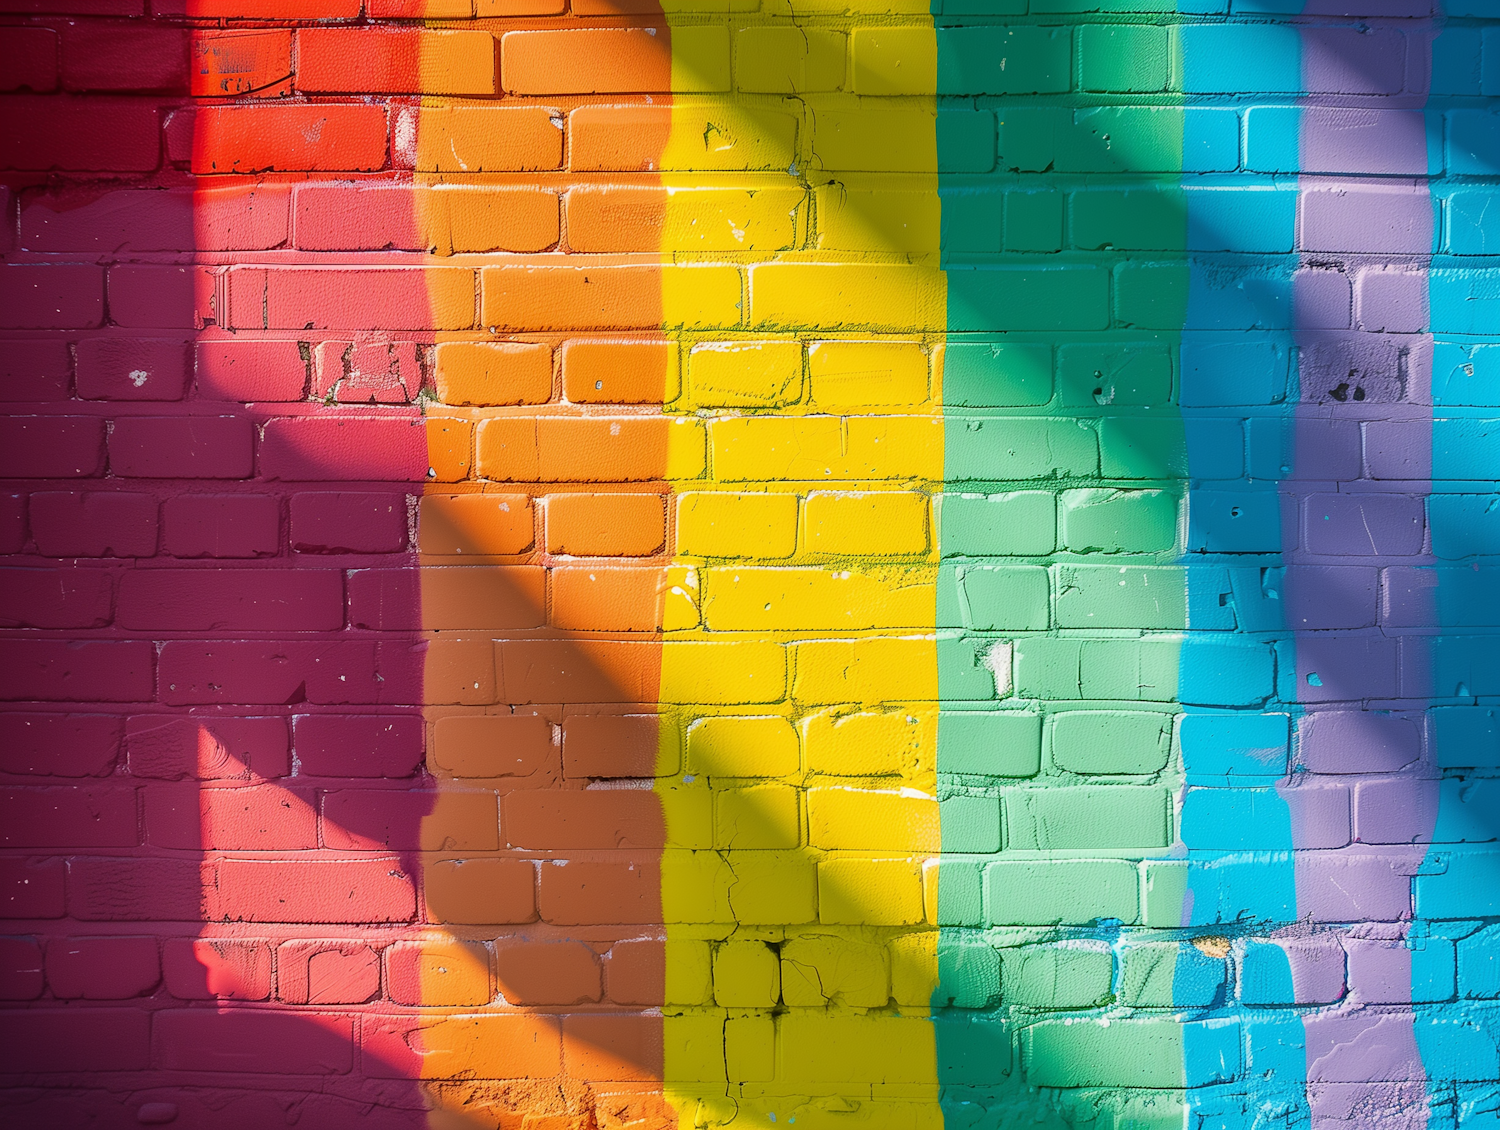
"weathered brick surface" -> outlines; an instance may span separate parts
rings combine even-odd
[[[0,4],[0,802],[0,1085],[19,1125],[597,1128],[835,1120],[868,1126],[1485,1127],[1500,1074],[1496,602],[1497,201],[1500,14],[1488,0],[1297,5],[1069,3],[689,7],[632,0],[10,0]]]

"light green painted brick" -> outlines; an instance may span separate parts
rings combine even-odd
[[[1106,699],[1172,702],[1177,694],[1178,662],[1182,641],[1177,636],[1126,640],[1085,640],[1033,637],[1016,641],[1013,668],[1017,696],[1042,699]]]
[[[1044,491],[1023,491],[992,495],[971,495],[949,494],[941,497],[938,509],[939,542],[943,556],[1043,556],[1052,552],[1056,546],[1054,494]]]
[[[950,481],[1001,481],[1091,475],[1097,471],[1096,433],[1078,421],[1040,418],[977,418],[949,417],[945,425],[945,477]]]
[[[1051,348],[1045,344],[988,342],[950,342],[942,348],[940,366],[942,402],[946,405],[962,407],[1021,407],[1043,405],[1051,399],[1053,385]]]
[[[1179,503],[1176,495],[1160,490],[1140,490],[1079,489],[1062,492],[1059,501],[1059,525],[1063,547],[1075,553],[1153,553],[1171,550],[1177,541]]]
[[[1184,1041],[1193,1047],[1194,1084],[1228,1081],[1238,1076],[1240,1065],[1240,1027],[1235,1021],[1216,1021],[1182,1024],[1174,1020],[1124,1020],[1106,1024],[1050,1021],[1030,1026],[1023,1035],[1023,1054],[1028,1082],[1035,1086],[1070,1087],[1088,1086],[1150,1088],[1182,1088],[1185,1084]]]
[[[1112,345],[1066,345],[1059,351],[1058,378],[1063,404],[1070,407],[1096,407],[1167,406],[1172,400],[1172,365],[1170,352],[1164,346],[1135,341]]]
[[[1050,583],[1045,567],[1029,565],[998,566],[960,564],[943,566],[938,578],[938,627],[962,626],[981,631],[1012,630],[1042,630],[1049,626]]]
[[[1169,566],[1089,566],[1057,565],[1057,626],[1064,628],[1128,628],[1140,630],[1181,630],[1187,626],[1187,580],[1185,568]],[[1233,610],[1225,607],[1214,623],[1194,622],[1195,628],[1234,628]]]
[[[1110,995],[1113,972],[1112,956],[1108,950],[1096,947],[1057,945],[1037,945],[1005,950],[1002,959],[1002,999],[1005,1004],[1051,1009],[1070,1009],[1095,1007],[1106,1002]]]
[[[941,840],[943,852],[977,853],[986,854],[998,852],[1001,848],[1000,801],[994,797],[966,795],[956,795],[940,800]]]
[[[939,984],[934,1000],[935,1005],[968,1008],[983,1008],[991,1006],[1001,994],[1001,961],[996,950],[980,938],[940,937],[937,951]]]
[[[981,864],[954,860],[944,860],[938,863],[938,925],[943,926],[978,926],[983,922],[982,903],[983,877]]]
[[[1171,76],[1171,50],[1168,30],[1162,27],[1086,25],[1081,28],[1078,47],[1080,81],[1084,89],[1091,91],[1158,92],[1166,89]]]
[[[1172,716],[1164,713],[1141,711],[1069,711],[1053,716],[1050,726],[1051,761],[1058,769],[1085,774],[1141,774],[1158,772],[1165,767],[1170,753]]]
[[[1138,878],[1135,864],[1121,860],[1052,859],[1048,860],[1004,861],[989,864],[986,870],[986,904],[988,921],[997,925],[1085,924],[1100,919],[1116,919],[1132,925],[1138,917]]]
[[[939,772],[1007,777],[1026,777],[1035,775],[1040,767],[1041,719],[1040,715],[1019,711],[972,712],[944,711],[939,714],[937,767]]]
[[[1128,947],[1124,952],[1121,993],[1123,1003],[1135,1007],[1206,1007],[1213,1004],[1225,980],[1225,962],[1199,950],[1190,944],[1175,942],[1152,942]]]
[[[1185,861],[1155,860],[1144,863],[1144,889],[1143,924],[1152,927],[1177,928],[1183,924],[1188,877],[1188,866]]]
[[[994,641],[986,639],[974,639],[951,633],[940,633],[936,643],[939,690],[944,701],[982,701],[994,699],[996,693],[995,674],[991,667],[990,651]]]
[[[1015,789],[1007,791],[1004,798],[1008,847],[1023,849],[1145,849],[1168,846],[1170,840],[1168,823],[1169,793],[1160,787],[1111,785]]]

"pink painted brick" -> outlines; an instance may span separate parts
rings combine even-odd
[[[39,264],[10,264],[0,267],[0,328],[51,329],[83,329],[100,325],[104,317],[104,270],[96,266]]]
[[[283,1002],[299,1004],[355,1004],[369,1001],[380,989],[380,960],[375,951],[368,946],[347,941],[286,941],[277,950],[277,996]]]
[[[42,951],[35,939],[28,937],[0,937],[0,1000],[13,1001],[31,1000],[41,996],[45,982]]]
[[[13,787],[0,790],[0,846],[10,848],[134,847],[139,841],[136,789],[121,785],[93,786]]]
[[[253,427],[247,418],[222,416],[130,417],[117,420],[109,439],[110,468],[114,474],[127,477],[232,479],[249,478],[253,469]]]
[[[290,851],[318,847],[315,799],[311,790],[294,790],[275,784],[213,789],[201,788],[195,781],[176,784],[162,784],[145,790],[145,821],[147,842],[158,847],[194,850],[255,851]]]
[[[377,651],[377,644],[365,641],[252,642],[183,640],[166,642],[160,650],[161,701],[173,705],[197,703],[290,704],[304,701],[325,704],[385,702],[387,694],[408,694],[420,670],[420,659],[396,652]]]
[[[106,776],[112,772],[118,759],[123,729],[121,718],[109,715],[89,714],[0,713],[0,772],[65,777]]]
[[[323,1076],[348,1073],[353,1066],[354,1022],[351,1017],[327,1015],[315,1017],[261,1009],[202,1010],[178,1009],[161,1012],[154,1018],[153,1031],[162,1066],[170,1070],[244,1072],[289,1075],[307,1074]]]
[[[0,627],[59,628],[97,628],[108,624],[111,618],[112,594],[112,574],[98,568],[51,569],[0,569]]]
[[[304,552],[339,553],[389,553],[404,550],[407,546],[408,520],[406,495],[380,492],[306,492],[293,495],[290,502],[292,549]]]
[[[147,339],[112,337],[86,338],[77,345],[76,387],[80,398],[149,401],[170,401],[182,399],[186,388],[188,368],[188,342],[175,339]]]
[[[260,473],[268,479],[317,481],[322,480],[358,480],[427,482],[430,463],[425,422],[415,417],[352,418],[343,416],[327,416],[311,418],[276,419],[265,424]]]
[[[6,1025],[0,1027],[0,1054],[10,1071],[18,1072],[86,1072],[142,1070],[150,1061],[149,1013],[139,1008],[110,1008],[104,1009],[27,1010],[9,1014]]]
[[[106,922],[137,921],[149,922],[178,921],[193,923],[204,920],[206,896],[215,886],[214,866],[195,858],[105,858],[80,855],[67,862],[68,914],[81,920]]]
[[[102,556],[149,557],[156,553],[158,533],[158,509],[156,499],[149,494],[103,491],[75,492],[52,491],[33,493],[30,498],[31,529],[38,550],[43,556],[62,557]]]
[[[55,938],[48,941],[46,948],[46,974],[48,983],[55,995],[67,999],[113,1000],[133,998],[149,993],[160,981],[158,946],[155,937],[129,937]]]
[[[64,399],[68,396],[71,363],[66,344],[60,340],[21,340],[0,342],[0,401],[42,403]]]
[[[325,845],[333,849],[362,850],[389,848],[400,850],[496,850],[499,846],[499,822],[495,795],[491,792],[378,790],[345,789],[324,791],[322,801],[322,838]],[[426,820],[441,806],[442,821]]]
[[[183,558],[204,557],[243,558],[272,555],[278,550],[280,529],[280,506],[276,497],[261,494],[213,495],[182,494],[168,498],[163,507],[164,547],[167,553]]]
[[[132,776],[168,780],[278,778],[290,772],[289,738],[286,720],[273,717],[184,717],[174,714],[136,716],[127,720],[125,728],[125,749]]]
[[[253,631],[332,631],[343,626],[343,577],[332,570],[205,569],[177,570],[158,569],[130,571],[122,578],[118,601],[118,618],[121,626],[131,630],[204,631],[242,630]]]
[[[196,388],[198,397],[243,402],[287,402],[302,400],[307,383],[307,365],[298,342],[290,340],[259,340],[237,341],[210,340],[198,342],[196,349]]]
[[[102,419],[86,417],[48,416],[12,417],[0,419],[0,478],[78,478],[99,475],[103,469],[105,424]]]
[[[151,700],[154,693],[154,649],[148,641],[80,641],[4,639],[0,641],[0,670],[6,671],[6,679],[0,685],[0,699],[6,700],[134,702]]]
[[[109,317],[117,325],[127,327],[198,329],[218,320],[214,304],[215,274],[211,268],[190,266],[125,265],[110,267],[107,284]]]
[[[410,776],[421,766],[424,756],[424,719],[419,715],[351,715],[305,714],[296,716],[293,723],[294,743],[300,774],[313,776],[406,778]]]
[[[415,880],[404,872],[399,859],[385,856],[347,860],[299,859],[276,860],[226,859],[217,866],[217,884],[208,894],[207,914],[216,919],[289,923],[369,923],[410,921],[415,912]]]
[[[50,919],[63,917],[65,908],[65,864],[61,859],[40,860],[11,857],[0,859],[0,919]]]
[[[170,993],[179,999],[264,1000],[269,997],[271,985],[271,949],[264,941],[211,938],[173,938],[165,940],[162,952],[163,978]]]

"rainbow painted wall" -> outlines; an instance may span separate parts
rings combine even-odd
[[[668,0],[0,0],[0,553],[0,1108],[12,1127],[588,1130],[790,1126],[803,1130],[1496,1130],[1500,1103],[1500,2],[1443,0]]]

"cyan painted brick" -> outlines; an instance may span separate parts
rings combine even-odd
[[[951,342],[942,349],[941,390],[944,405],[963,407],[1014,407],[1037,406],[1047,403],[1052,397],[1052,355],[1049,345],[1034,343]]]
[[[1076,1009],[1096,1007],[1109,999],[1113,973],[1113,958],[1109,951],[1099,946],[1065,945],[1037,945],[1006,949],[1002,955],[1002,997],[1005,1004],[1044,1009]]]
[[[1026,777],[1035,775],[1040,769],[1041,717],[1033,713],[1015,710],[997,711],[945,711],[939,713],[937,766],[938,772],[983,776]]]
[[[988,864],[985,876],[986,917],[992,925],[1086,924],[1098,920],[1116,920],[1129,925],[1136,921],[1139,909],[1138,874],[1134,864],[1121,860],[1050,859],[1026,861],[1005,861]]]
[[[942,95],[1023,94],[1060,93],[1069,90],[1070,80],[1071,29],[1065,27],[975,26],[938,28],[935,32],[938,63],[937,94]]]
[[[1275,670],[1272,652],[1268,646],[1258,642],[1219,640],[1188,637],[1182,641],[1178,677],[1178,695],[1183,703],[1210,706],[1252,706],[1263,701],[1272,694]]]
[[[1192,490],[1188,496],[1188,552],[1193,553],[1273,553],[1280,550],[1282,544],[1281,497],[1274,489],[1257,490],[1252,486],[1234,490]]]
[[[1282,1006],[1297,1004],[1329,1004],[1341,998],[1345,990],[1345,953],[1333,935],[1280,939],[1246,939],[1239,956],[1240,998],[1245,1005]]]
[[[1191,94],[1294,92],[1302,90],[1301,70],[1302,48],[1300,28],[1289,24],[1260,23],[1256,24],[1187,24],[1179,29],[1183,67],[1183,90]]]
[[[1185,189],[1187,225],[1187,248],[1194,251],[1261,253],[1283,253],[1291,251],[1295,243],[1297,192],[1289,187],[1263,185],[1250,187],[1189,187]]]
[[[1478,96],[1481,92],[1481,29],[1469,27],[1447,27],[1433,40],[1431,62],[1431,93],[1437,95]]]
[[[1437,763],[1440,767],[1500,767],[1500,712],[1491,707],[1453,707],[1435,709],[1430,712]]]
[[[1166,766],[1170,751],[1171,715],[1153,711],[1068,711],[1053,716],[1049,729],[1051,760],[1058,769],[1083,774],[1145,774],[1158,772]]]
[[[1194,323],[1203,330],[1242,331],[1248,327],[1269,330],[1287,330],[1294,324],[1293,280],[1291,264],[1272,261],[1264,266],[1246,267],[1232,271],[1214,270],[1209,262],[1197,269],[1186,269],[1181,262],[1147,263],[1127,262],[1115,267],[1115,315],[1122,325],[1143,329],[1170,330],[1182,326],[1191,306]],[[1334,272],[1324,272],[1342,285],[1343,279]]]
[[[1291,344],[1281,335],[1261,335],[1248,340],[1241,334],[1229,339],[1221,335],[1185,334],[1180,350],[1181,378],[1178,394],[1179,403],[1186,408],[1273,405],[1285,400]]]
[[[1493,637],[1447,635],[1431,640],[1428,653],[1428,676],[1433,697],[1467,697],[1500,694],[1500,650],[1494,647]]]
[[[1500,113],[1477,109],[1450,110],[1446,115],[1446,160],[1448,173],[1457,175],[1494,176],[1500,171]]]
[[[946,423],[945,475],[951,481],[1001,481],[1089,475],[1095,472],[1097,461],[1095,432],[1073,420],[1006,418],[950,418]]]
[[[1434,405],[1490,406],[1500,408],[1500,346],[1465,342],[1436,341],[1433,348],[1432,373],[1432,392]],[[1496,196],[1496,205],[1500,209],[1500,196]]]
[[[1059,351],[1058,378],[1063,404],[1073,407],[1120,407],[1143,406],[1163,407],[1170,403],[1172,392],[1172,364],[1170,352],[1164,345],[1136,340],[1106,345],[1065,344]]]
[[[1001,851],[1001,812],[999,800],[995,797],[955,795],[939,801],[942,847],[943,852],[990,854]]]
[[[1289,741],[1289,718],[1286,714],[1264,713],[1211,714],[1189,712],[1180,716],[1177,731],[1177,738],[1188,783],[1206,785],[1254,784],[1278,779],[1287,773]]]
[[[1169,845],[1169,797],[1166,790],[1156,787],[1119,785],[1055,787],[1007,790],[1004,795],[1007,847],[1026,850],[1115,849],[1148,849]]]
[[[1043,556],[1051,553],[1056,546],[1054,494],[1046,491],[1022,491],[991,495],[946,494],[939,499],[938,515],[940,548],[943,556]]]
[[[939,986],[934,996],[934,1004],[939,1007],[984,1008],[996,1003],[1001,991],[1001,955],[981,938],[960,936],[940,936],[937,952]]]
[[[1059,500],[1059,531],[1063,548],[1075,553],[1157,553],[1171,550],[1176,542],[1178,522],[1178,498],[1162,490],[1117,490],[1092,488],[1064,491]]]
[[[1172,47],[1168,28],[1132,25],[1118,26],[1090,24],[1080,28],[1078,38],[1079,80],[1083,90],[1104,92],[1159,92],[1167,89],[1171,77]]]
[[[1045,567],[1028,565],[986,566],[961,564],[943,566],[939,573],[937,614],[939,627],[962,626],[981,631],[1016,630],[1042,630],[1049,626],[1049,580]]]
[[[1493,470],[1500,455],[1500,421],[1479,419],[1437,419],[1432,422],[1432,478],[1481,479]]]
[[[1189,788],[1182,799],[1180,838],[1190,849],[1217,850],[1288,850],[1292,847],[1291,816],[1286,802],[1271,788]]]
[[[1459,997],[1467,999],[1494,999],[1500,996],[1500,928],[1492,925],[1458,941],[1456,947],[1457,969],[1457,990]]]
[[[1500,1077],[1500,1057],[1495,1038],[1488,1026],[1472,1023],[1456,1022],[1446,1016],[1420,1017],[1416,1023],[1416,1042],[1422,1053],[1429,1080],[1463,1082],[1490,1081]]]
[[[1429,273],[1430,328],[1436,334],[1493,334],[1495,326],[1500,325],[1500,271],[1432,269]],[[1495,176],[1500,173],[1500,124],[1495,129],[1494,150],[1490,157],[1491,166],[1484,175]],[[1500,114],[1491,115],[1495,123],[1500,123]]]
[[[1500,192],[1493,188],[1473,188],[1453,192],[1444,202],[1447,224],[1446,246],[1450,252],[1460,255],[1492,255],[1500,252]],[[1500,53],[1500,42],[1496,50]]]

